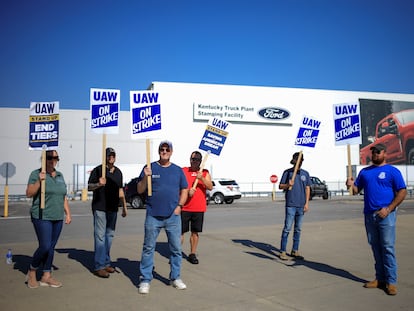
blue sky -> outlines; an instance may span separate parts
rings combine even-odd
[[[386,92],[414,94],[414,1],[404,0],[236,0],[212,0],[208,1],[188,0],[148,0],[144,1],[74,0],[15,0],[0,2],[0,107],[28,108],[31,101],[60,101],[60,109],[89,109],[89,91],[91,87],[121,89],[121,110],[129,110],[129,90],[145,90],[152,81],[222,84]]]

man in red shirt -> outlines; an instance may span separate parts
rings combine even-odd
[[[200,165],[202,161],[202,156],[200,152],[196,151],[191,153],[190,162],[190,167],[184,167],[183,171],[186,177],[189,187],[188,198],[181,211],[182,225],[182,231],[181,242],[183,243],[185,233],[191,230],[190,241],[190,245],[191,251],[187,258],[188,261],[193,264],[198,264],[199,262],[196,256],[196,252],[199,239],[199,234],[202,230],[203,226],[204,214],[207,208],[206,197],[206,189],[211,190],[213,186],[212,184],[211,177],[208,170],[204,169],[200,170]]]

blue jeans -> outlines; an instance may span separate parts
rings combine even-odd
[[[94,218],[94,271],[100,270],[106,267],[110,266],[111,262],[110,255],[110,251],[114,235],[117,218],[117,212],[111,212],[97,211],[97,210],[93,212]]]
[[[373,252],[375,263],[376,280],[383,281],[389,284],[396,284],[397,280],[397,263],[395,255],[395,248],[394,248],[396,237],[396,211],[390,213],[387,217],[383,219],[374,213],[374,214],[364,214],[365,222],[365,226],[368,240]]]
[[[50,221],[50,220],[37,219],[31,218],[37,237],[39,245],[33,256],[30,268],[36,270],[43,264],[43,272],[51,272],[54,255],[54,251],[60,235],[62,228],[63,224],[63,220]]]
[[[293,223],[294,223],[293,245],[292,250],[296,252],[299,248],[301,229],[304,213],[304,207],[285,207],[285,221],[284,226],[281,237],[281,244],[280,251],[285,252],[286,250],[288,240],[288,236],[291,230]]]
[[[170,253],[170,263],[171,269],[169,277],[171,281],[180,278],[182,256],[181,243],[181,216],[173,213],[170,217],[154,217],[147,214],[145,222],[145,234],[141,260],[140,264],[141,282],[145,282],[149,283],[153,277],[152,273],[154,265],[154,254],[156,245],[156,241],[159,235],[161,228],[164,228],[167,236]]]

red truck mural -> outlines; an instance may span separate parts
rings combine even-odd
[[[394,164],[414,164],[414,108],[393,113],[388,115],[377,123],[376,128],[375,137],[371,138],[372,143],[360,149],[360,161],[361,165],[366,165],[371,164],[371,147],[379,143],[384,144],[387,148],[387,163]]]

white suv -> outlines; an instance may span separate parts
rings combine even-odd
[[[211,200],[216,204],[224,204],[222,203],[231,204],[236,199],[241,199],[241,194],[239,186],[235,180],[229,179],[213,179],[212,181],[213,185],[213,189],[211,191],[207,190],[207,203]]]

